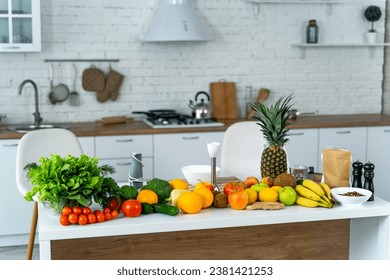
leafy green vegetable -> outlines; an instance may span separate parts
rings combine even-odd
[[[138,193],[137,189],[133,187],[128,185],[125,185],[121,187],[121,194],[120,198],[124,201],[125,200],[132,199],[136,199],[138,194]]]
[[[114,168],[108,165],[98,166],[98,158],[85,155],[79,157],[69,156],[63,158],[58,155],[54,154],[49,157],[44,157],[40,158],[39,162],[26,165],[27,177],[30,181],[33,187],[25,196],[26,201],[32,201],[33,197],[37,195],[39,201],[45,201],[50,202],[50,206],[59,213],[64,205],[68,205],[72,207],[76,205],[87,206],[91,204],[93,197],[97,203],[102,203],[104,196],[112,192],[116,193],[119,188],[112,179],[106,179],[104,175],[115,172]]]
[[[148,181],[147,185],[144,186],[140,189],[148,189],[153,191],[157,194],[159,203],[166,203],[168,198],[170,197],[170,194],[172,190],[169,184],[169,182],[158,178],[155,178],[149,181]]]

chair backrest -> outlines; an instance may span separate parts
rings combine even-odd
[[[266,142],[260,129],[260,126],[254,121],[242,121],[229,126],[225,133],[222,146],[221,159],[221,176],[234,176],[241,180],[243,180],[250,176],[261,177],[260,167],[261,161],[261,155]]]
[[[38,162],[41,157],[48,157],[52,154],[57,154],[64,157],[69,155],[78,156],[82,154],[82,149],[77,137],[69,130],[57,128],[45,129],[28,132],[22,137],[18,145],[16,161],[16,181],[18,189],[23,196],[31,189],[31,184],[28,182],[24,168],[27,164],[31,163]]]

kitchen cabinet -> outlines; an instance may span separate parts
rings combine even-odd
[[[0,2],[0,52],[41,52],[41,29],[40,6],[40,0],[4,0]]]
[[[319,133],[319,129],[291,129],[289,135],[289,141],[285,147],[287,153],[289,165],[304,165],[310,167],[310,166],[314,167],[314,170],[318,170],[318,149]]]
[[[83,152],[83,154],[87,155],[91,157],[95,156],[95,137],[78,137],[78,139],[82,148]]]
[[[344,148],[352,152],[352,161],[358,160],[362,162],[366,162],[367,138],[367,127],[345,127],[343,128],[323,128],[319,129],[319,148],[318,152],[319,158],[319,164],[318,162],[320,172],[322,172],[322,162],[321,157],[323,149],[330,147],[339,147]]]
[[[390,169],[390,151],[389,147],[390,141],[390,126],[382,126],[378,127],[368,127],[367,152],[367,161],[369,161],[375,165],[374,174],[374,191],[375,195],[380,197],[388,201],[390,201],[389,177],[387,177],[388,173]],[[362,177],[362,181],[364,184],[364,177]]]
[[[0,202],[2,215],[0,215],[0,246],[4,246],[26,244],[28,239],[27,234],[29,234],[31,217],[33,210],[33,203],[26,201],[17,188],[16,183],[16,156],[19,139],[13,139],[9,140],[0,140],[0,152],[1,158],[0,165],[1,191]]]
[[[144,179],[149,179],[153,178],[153,135],[122,135],[120,136],[105,136],[95,137],[95,151],[96,155],[99,159],[99,164],[107,164],[113,166],[116,172],[110,176],[119,182],[127,182],[130,168],[130,158],[133,153],[142,153],[143,171]]]
[[[154,135],[154,177],[163,178],[169,180],[175,178],[182,178],[185,176],[182,173],[181,168],[186,165],[211,165],[211,160],[207,148],[207,143],[218,142],[222,144],[224,132],[203,132],[199,133],[185,133],[163,134],[158,134]],[[220,157],[217,156],[217,166],[220,166]]]

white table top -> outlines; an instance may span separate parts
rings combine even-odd
[[[150,214],[145,214],[135,218],[124,217],[121,213],[116,219],[99,223],[81,226],[77,225],[62,226],[59,222],[59,217],[54,217],[41,205],[39,205],[39,240],[43,241],[52,240],[109,236],[178,231],[209,229],[233,227],[289,223],[328,220],[372,217],[385,216],[390,216],[390,203],[375,196],[375,201],[365,203],[359,206],[342,206],[337,204],[331,209],[319,207],[315,208],[307,208],[295,205],[287,207],[281,210],[236,210],[229,208],[220,209],[214,208],[205,209],[196,214],[186,214],[180,213],[176,216],[170,216],[156,213]]]

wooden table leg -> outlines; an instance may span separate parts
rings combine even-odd
[[[26,260],[31,260],[32,258],[33,251],[35,238],[37,224],[38,216],[38,203],[34,201],[34,205],[32,219],[30,229],[30,233],[29,238],[27,251]]]

